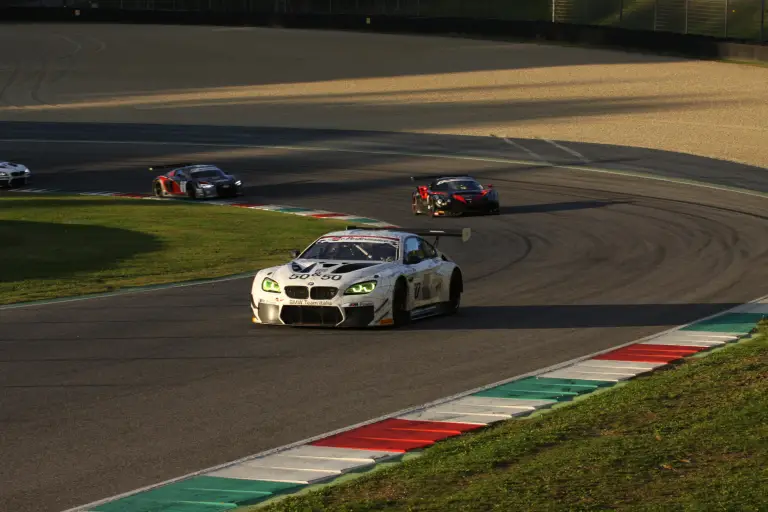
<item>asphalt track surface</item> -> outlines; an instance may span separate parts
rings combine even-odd
[[[0,469],[0,510],[56,511],[116,494],[619,344],[704,316],[765,294],[766,218],[764,198],[671,183],[504,162],[499,159],[531,160],[530,151],[552,163],[583,163],[548,143],[475,138],[235,128],[24,124],[2,124],[0,150],[36,170],[36,187],[147,192],[152,176],[145,168],[148,162],[205,159],[239,173],[246,181],[249,200],[342,211],[377,218],[406,226],[470,226],[475,232],[467,245],[445,239],[440,246],[460,263],[465,273],[466,291],[460,316],[422,321],[406,329],[367,332],[254,327],[249,323],[248,279],[176,289],[0,311],[0,414],[3,463]],[[470,172],[499,189],[504,204],[501,216],[434,220],[411,216],[409,200],[413,173]],[[699,176],[711,182],[768,190],[768,182],[758,169],[680,155],[600,146],[570,145],[595,166],[642,170],[664,176]],[[494,162],[392,154],[398,152],[493,156]],[[364,151],[392,150],[389,154],[285,149],[298,145]]]

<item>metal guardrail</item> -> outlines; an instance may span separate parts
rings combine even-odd
[[[760,42],[768,41],[768,0],[89,0],[6,0],[9,6],[94,8],[132,10],[167,11],[205,11],[231,13],[341,14],[472,18],[527,21],[549,21],[568,24],[611,26],[628,29],[700,35]]]

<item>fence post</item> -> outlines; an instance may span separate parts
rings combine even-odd
[[[654,0],[654,4],[653,23],[653,31],[656,31],[657,29],[658,7],[658,0]]]
[[[766,10],[765,0],[761,0],[761,15],[760,36],[760,42],[764,42],[765,17],[765,8]]]
[[[551,4],[551,8],[552,12],[551,15],[551,19],[552,23],[555,23],[556,21],[556,14],[555,16],[556,8],[556,0],[552,0]]]
[[[620,0],[619,22],[621,25],[623,21],[623,14],[624,0]]]
[[[724,37],[727,38],[728,36],[728,31],[729,9],[729,0],[725,0],[725,10],[724,31]]]
[[[685,0],[685,7],[684,34],[688,34],[688,29],[689,9],[689,0]]]

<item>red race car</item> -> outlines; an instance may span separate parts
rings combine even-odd
[[[494,190],[492,185],[484,186],[471,176],[465,175],[412,177],[412,181],[430,182],[428,185],[418,185],[416,189],[412,194],[412,208],[414,215],[421,215],[426,214],[433,217],[446,216],[457,216],[475,213],[496,215],[500,213],[500,208],[498,192]]]

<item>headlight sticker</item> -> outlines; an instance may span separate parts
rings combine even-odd
[[[345,291],[345,295],[354,295],[371,293],[375,289],[376,285],[376,281],[368,281],[355,284],[351,286]]]
[[[276,293],[280,293],[280,288],[279,284],[275,281],[269,278],[265,278],[262,282],[262,290],[267,292]]]

